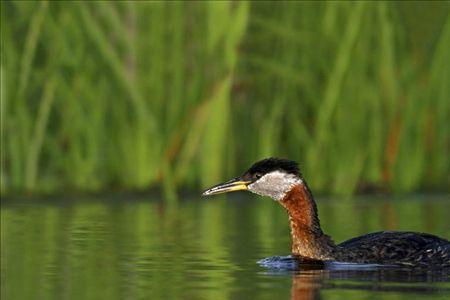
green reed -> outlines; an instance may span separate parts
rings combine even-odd
[[[449,158],[448,146],[450,107],[450,20],[448,3],[334,2],[261,2],[8,2],[2,2],[2,50],[1,73],[2,145],[1,194],[21,192],[99,191],[113,188],[145,190],[160,185],[168,198],[174,200],[179,187],[203,187],[242,172],[252,162],[267,156],[282,156],[298,160],[313,189],[325,193],[350,194],[356,191],[379,189],[400,192],[445,188],[448,182]]]

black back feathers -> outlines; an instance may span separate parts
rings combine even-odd
[[[278,158],[268,158],[257,162],[252,166],[251,165],[250,169],[245,173],[251,176],[255,174],[259,174],[263,175],[271,172],[276,170],[283,171],[289,174],[293,174],[301,177],[301,175],[297,162],[290,160]]]

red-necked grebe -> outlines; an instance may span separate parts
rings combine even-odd
[[[333,241],[328,235],[324,234],[320,226],[316,205],[311,192],[301,174],[296,162],[288,160],[275,158],[269,158],[255,163],[249,170],[239,177],[213,187],[203,192],[204,196],[242,190],[247,190],[263,196],[269,196],[281,204],[287,211],[290,223],[292,243],[292,254],[300,259],[310,261],[337,261],[353,263],[390,264],[412,266],[429,266],[450,267],[450,242],[444,239],[430,234],[410,232],[386,231],[372,233],[351,239],[337,245]]]

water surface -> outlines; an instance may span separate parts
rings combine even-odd
[[[191,197],[176,205],[167,205],[156,196],[110,197],[81,197],[23,200],[3,199],[1,213],[1,299],[319,299],[448,299],[450,295],[450,276],[438,272],[375,268],[325,270],[306,266],[298,270],[266,268],[257,263],[261,259],[276,255],[288,255],[290,247],[289,227],[285,210],[274,201],[244,193],[237,193],[229,197]],[[350,199],[318,197],[319,213],[323,229],[338,242],[365,233],[381,230],[404,230],[423,231],[450,238],[449,196],[424,196],[410,197],[361,197]]]

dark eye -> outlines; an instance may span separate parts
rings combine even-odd
[[[254,176],[255,179],[259,179],[263,176],[262,175],[261,173],[258,173],[254,174]]]

